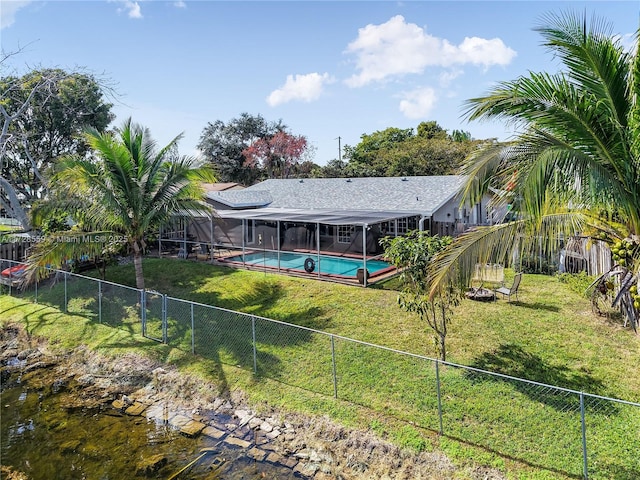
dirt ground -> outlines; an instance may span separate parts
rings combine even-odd
[[[248,404],[242,393],[236,391],[220,396],[215,384],[203,384],[202,380],[181,374],[177,370],[141,357],[129,354],[113,359],[81,347],[69,352],[53,354],[46,341],[30,336],[20,325],[9,325],[0,331],[0,372],[3,385],[12,374],[7,366],[11,359],[27,360],[22,372],[37,369],[47,371],[50,375],[39,376],[43,382],[73,381],[81,387],[73,401],[80,407],[108,407],[115,400],[126,400],[152,396],[155,400],[162,399],[178,409],[187,410],[197,414],[205,411],[237,416],[239,412],[249,413],[252,417],[266,421],[286,433],[273,438],[273,448],[279,455],[302,459],[312,467],[308,477],[318,479],[361,480],[382,479],[395,480],[444,479],[501,480],[507,478],[499,471],[486,468],[456,467],[445,455],[435,452],[417,453],[403,450],[376,436],[373,432],[348,429],[324,417],[285,414],[263,406],[256,408]],[[28,480],[27,476],[3,465],[0,477],[5,479]],[[260,421],[251,424],[260,429]]]

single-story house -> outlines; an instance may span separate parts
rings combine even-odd
[[[297,179],[270,179],[247,188],[207,188],[206,199],[216,211],[211,218],[200,218],[187,224],[178,222],[161,234],[161,242],[172,241],[184,243],[183,255],[189,255],[188,243],[202,250],[201,255],[210,254],[213,259],[213,249],[241,252],[232,258],[246,266],[248,254],[253,254],[257,265],[261,259],[266,269],[268,254],[276,259],[278,271],[283,267],[283,253],[299,255],[305,263],[304,270],[313,271],[323,255],[334,257],[357,259],[361,268],[367,269],[367,262],[378,261],[383,252],[379,244],[380,237],[401,235],[410,230],[418,229],[441,235],[456,235],[473,226],[493,223],[487,200],[476,205],[460,207],[461,190],[466,180],[464,176],[449,175],[443,176]],[[301,263],[300,259],[291,261]]]

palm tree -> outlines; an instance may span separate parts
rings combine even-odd
[[[500,191],[504,202],[512,205],[512,220],[494,226],[478,228],[460,237],[434,262],[430,280],[430,291],[433,296],[440,286],[449,283],[467,285],[476,262],[507,259],[515,246],[521,253],[534,245],[549,251],[559,239],[579,234],[607,241],[615,250],[624,250],[625,258],[617,257],[622,289],[616,300],[636,329],[639,309],[633,307],[635,288],[628,289],[636,281],[640,266],[640,102],[640,64],[637,41],[633,52],[625,51],[619,40],[611,34],[611,25],[594,17],[589,24],[585,15],[569,13],[545,16],[543,25],[536,29],[544,39],[543,43],[562,64],[563,70],[556,74],[534,73],[497,85],[485,96],[468,100],[466,115],[470,120],[503,119],[515,125],[519,132],[510,143],[487,145],[469,158],[462,172],[470,176],[466,189],[466,200],[475,203],[491,187]],[[621,243],[627,248],[615,248]]]
[[[80,254],[99,256],[110,243],[125,243],[133,254],[137,289],[144,289],[142,260],[147,235],[155,232],[175,215],[189,216],[210,211],[203,199],[202,182],[214,182],[213,172],[207,167],[199,165],[195,158],[177,155],[177,145],[180,135],[158,151],[147,129],[133,123],[129,118],[116,133],[101,133],[94,129],[85,130],[84,138],[95,154],[92,158],[67,157],[60,160],[50,183],[54,189],[54,198],[39,211],[61,210],[69,212],[83,228],[55,234],[46,241],[39,243],[30,259],[34,266],[59,265],[62,259],[76,257]]]

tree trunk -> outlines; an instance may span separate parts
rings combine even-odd
[[[443,362],[446,361],[446,346],[445,342],[446,334],[439,333],[439,342],[440,358]]]
[[[143,273],[142,260],[142,252],[138,247],[133,255],[134,266],[135,270],[136,286],[139,289],[144,289],[145,285]]]
[[[8,205],[9,209],[8,213],[20,223],[23,230],[27,231],[31,231],[31,224],[28,216],[25,210],[20,203],[13,185],[8,180],[1,176],[0,177],[0,189],[4,190],[9,203]]]

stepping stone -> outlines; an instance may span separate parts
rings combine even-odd
[[[226,433],[225,432],[214,427],[209,426],[205,428],[204,428],[202,432],[205,435],[211,437],[215,439],[219,439],[226,435]]]
[[[197,421],[192,420],[182,427],[181,426],[180,432],[185,435],[189,437],[194,437],[198,435],[206,426],[206,425],[202,423]]]
[[[125,413],[132,416],[141,415],[147,407],[148,406],[138,401],[135,402],[125,410]]]
[[[255,447],[252,447],[248,452],[249,456],[257,461],[263,461],[267,454],[265,451]]]
[[[190,422],[192,422],[192,419],[181,414],[179,414],[170,419],[169,424],[174,427],[180,429],[185,426]]]
[[[284,463],[285,458],[281,456],[281,455],[274,452],[272,452],[267,456],[266,461],[276,464],[283,463]]]
[[[167,423],[173,414],[165,405],[159,404],[155,404],[148,408],[145,413],[146,417],[150,420],[154,420],[160,422],[164,424]]]
[[[251,444],[250,442],[243,440],[237,438],[230,435],[223,441],[226,443],[230,445],[237,446],[241,448],[248,448]]]

